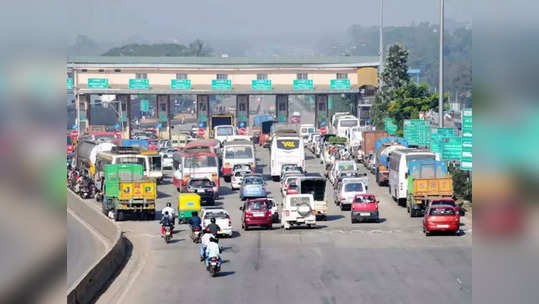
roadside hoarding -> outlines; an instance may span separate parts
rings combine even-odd
[[[463,170],[472,170],[472,108],[467,108],[462,110],[462,146],[461,169]]]

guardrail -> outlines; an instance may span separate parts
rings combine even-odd
[[[106,238],[110,243],[109,250],[78,280],[68,289],[67,303],[80,304],[89,303],[93,303],[110,284],[115,276],[120,272],[130,255],[131,245],[127,238],[124,237],[118,225],[108,219],[86,203],[80,200],[77,199],[73,200],[68,200],[68,209],[94,228]]]

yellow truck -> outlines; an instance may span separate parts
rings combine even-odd
[[[102,210],[104,214],[109,215],[111,211],[115,220],[118,221],[124,220],[127,215],[136,215],[145,219],[155,219],[155,204],[157,196],[157,186],[155,178],[144,177],[144,169],[142,165],[136,164],[114,164],[105,166],[105,185],[104,198],[102,204]]]
[[[447,173],[447,168],[444,162],[433,160],[425,160],[423,161],[410,161],[409,165],[408,180],[407,210],[411,217],[421,216],[432,200],[439,199],[449,199],[453,198],[453,183],[451,175]]]

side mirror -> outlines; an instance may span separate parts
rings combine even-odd
[[[410,176],[409,175],[408,173],[405,173],[405,177],[406,179]]]
[[[239,210],[243,211],[243,206],[241,206],[240,205]]]

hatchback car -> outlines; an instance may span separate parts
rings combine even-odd
[[[206,202],[212,204],[214,204],[219,194],[215,190],[216,186],[215,182],[205,178],[193,178],[188,181],[186,189],[187,189],[187,192],[194,193],[198,194],[201,198],[201,202]]]
[[[449,205],[430,205],[425,213],[423,221],[423,230],[426,236],[428,236],[434,231],[447,231],[451,232],[458,233],[459,229],[460,221],[460,217],[453,206]]]
[[[355,196],[351,209],[351,223],[359,222],[367,220],[378,222],[379,221],[379,217],[378,202],[373,194],[360,194]]]
[[[357,194],[366,194],[366,185],[362,182],[347,182],[345,183],[341,183],[338,188],[336,192],[335,199],[336,199],[335,203],[340,206],[341,210],[350,209],[355,198]]]
[[[259,226],[268,229],[272,229],[273,216],[271,208],[273,204],[269,200],[265,198],[248,200],[239,208],[242,212],[242,229],[247,230],[252,226]]]
[[[218,236],[224,235],[230,237],[233,235],[232,228],[231,218],[228,212],[224,208],[220,207],[206,207],[201,210],[202,228],[205,229],[211,222],[211,218],[216,218],[216,223],[220,229],[218,232]]]
[[[267,197],[267,192],[265,187],[266,185],[262,175],[254,175],[253,174],[244,176],[240,190],[240,197],[243,201],[248,198],[263,198]]]

